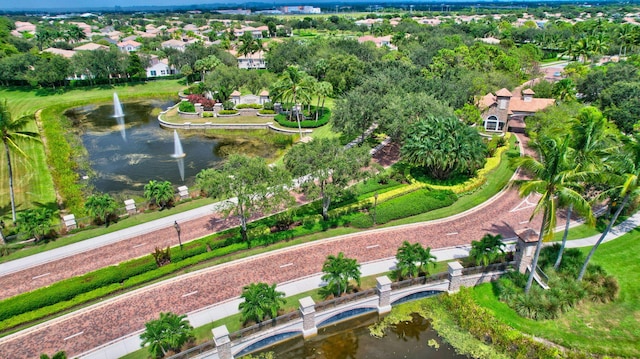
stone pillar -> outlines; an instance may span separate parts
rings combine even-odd
[[[77,228],[77,223],[74,214],[68,214],[70,215],[66,215],[62,218],[66,228],[69,231]]]
[[[181,186],[176,189],[178,189],[178,193],[180,197],[180,200],[183,200],[188,198],[189,196],[188,187],[186,186]]]
[[[516,269],[521,273],[526,273],[527,267],[531,265],[533,257],[535,251],[535,247],[539,238],[538,234],[535,230],[531,229],[526,229],[517,233],[516,233],[518,238],[516,243],[516,247],[514,257]]]
[[[200,117],[202,117],[203,112],[203,108],[202,104],[198,103],[196,103],[195,105],[194,103],[195,111]]]
[[[391,291],[391,280],[386,276],[376,277],[377,286],[376,287],[378,294],[379,299],[378,306],[378,313],[383,314],[387,313],[391,311],[390,297]]]
[[[129,199],[124,201],[126,211],[129,215],[133,215],[136,214],[137,210],[136,207],[135,202],[133,199]]]
[[[304,339],[317,335],[317,328],[315,322],[315,303],[311,297],[307,296],[298,300],[300,305],[299,309],[301,313],[303,320],[303,335]]]
[[[461,286],[462,272],[463,266],[459,262],[455,261],[453,262],[449,262],[448,265],[449,281],[449,285],[448,292],[457,292]]]
[[[213,338],[216,346],[219,359],[234,359],[233,355],[231,351],[231,342],[229,338],[229,333],[225,325],[212,329]]]

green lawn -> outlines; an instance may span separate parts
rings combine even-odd
[[[25,114],[34,114],[41,109],[66,103],[83,103],[98,102],[103,103],[111,101],[114,92],[118,93],[120,99],[124,101],[136,98],[152,97],[170,94],[176,94],[183,86],[179,84],[177,80],[164,80],[145,84],[109,86],[102,86],[98,88],[83,88],[60,92],[52,92],[48,90],[28,90],[17,88],[5,88],[0,90],[0,100],[6,99],[11,112],[15,118]],[[47,164],[43,143],[23,146],[28,159],[18,159],[14,161],[14,186],[18,210],[37,205],[51,205],[56,203],[56,195],[50,169]],[[0,207],[4,209],[0,213],[0,217],[6,217],[8,213],[6,209],[9,205],[8,175],[5,154],[0,157]],[[33,131],[38,130],[34,121],[28,129]],[[47,118],[42,118],[42,122],[50,120]]]
[[[492,290],[491,284],[476,287],[473,293],[477,302],[490,310],[503,322],[525,333],[550,340],[566,347],[575,348],[595,354],[640,358],[640,274],[640,262],[637,257],[640,250],[640,227],[611,242],[601,245],[591,262],[600,265],[610,274],[618,279],[620,286],[620,297],[614,302],[605,304],[583,303],[574,310],[562,315],[559,319],[546,321],[535,321],[522,318],[505,304],[498,301]],[[581,249],[586,253],[590,248]]]

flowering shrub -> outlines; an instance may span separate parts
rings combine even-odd
[[[193,104],[200,103],[205,111],[212,111],[214,106],[216,102],[215,100],[211,100],[201,95],[193,94],[187,96],[187,100]]]

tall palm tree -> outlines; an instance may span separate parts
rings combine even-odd
[[[328,256],[323,265],[322,270],[325,274],[320,278],[324,281],[327,282],[328,286],[336,289],[334,293],[338,296],[347,292],[349,281],[352,279],[356,281],[359,286],[360,284],[360,275],[361,277],[360,267],[355,259],[345,257],[343,252],[340,252],[337,256],[331,255]]]
[[[8,106],[6,99],[0,102],[0,130],[2,141],[4,145],[8,169],[9,185],[12,214],[12,218],[15,223],[16,219],[16,208],[13,181],[13,171],[11,159],[11,154],[18,155],[24,158],[29,158],[20,146],[20,142],[40,142],[38,133],[25,130],[26,126],[33,120],[33,116],[22,116],[16,119],[13,118]]]
[[[162,208],[164,208],[172,202],[174,198],[175,194],[172,184],[168,181],[160,181],[152,180],[144,186],[144,195],[147,200],[158,205]]]
[[[396,258],[397,261],[396,266],[397,273],[401,277],[408,277],[410,278],[419,276],[419,266],[417,265],[419,258],[419,250],[423,248],[419,243],[411,244],[407,241],[404,241],[401,246],[397,249]]]
[[[603,170],[607,165],[607,158],[610,157],[610,151],[617,140],[615,132],[615,127],[611,126],[601,112],[594,107],[589,106],[582,109],[572,124],[570,129],[571,133],[571,141],[570,145],[574,152],[574,156],[573,160],[576,166],[576,170],[593,175]],[[560,249],[554,267],[556,270],[560,266],[567,239],[573,208],[571,202],[568,206],[565,227]],[[594,217],[587,217],[587,222],[594,223]],[[581,215],[590,215],[582,213]]]
[[[568,137],[561,140],[545,136],[541,136],[537,146],[541,160],[528,156],[516,159],[516,163],[534,177],[532,179],[519,182],[520,187],[519,192],[522,197],[535,192],[541,194],[541,197],[536,205],[532,214],[531,219],[542,212],[542,222],[529,276],[525,289],[525,294],[529,292],[533,281],[543,240],[548,240],[552,238],[557,219],[556,213],[560,203],[565,204],[573,203],[574,207],[585,213],[590,212],[590,205],[578,192],[573,189],[577,186],[572,181],[583,179],[580,174],[572,170],[569,157]]]
[[[300,70],[297,66],[288,66],[283,73],[280,79],[274,84],[270,90],[270,93],[274,94],[276,100],[285,101],[290,100],[293,106],[297,106],[298,98],[301,92],[305,92],[311,85],[307,78],[308,76],[305,72]],[[302,138],[302,134],[299,115],[297,117],[298,125],[301,139]],[[294,112],[292,107],[290,114],[290,120],[291,120]]]
[[[635,132],[632,136],[623,138],[625,142],[625,151],[622,151],[618,171],[622,173],[618,176],[612,176],[618,184],[609,190],[604,192],[603,195],[608,195],[613,203],[622,196],[622,200],[618,205],[617,209],[606,228],[592,248],[585,260],[578,276],[578,280],[582,280],[587,268],[589,262],[593,255],[608,233],[618,218],[623,209],[627,206],[631,199],[637,197],[640,193],[640,188],[638,179],[640,175],[640,134]]]
[[[193,329],[188,320],[186,315],[179,315],[169,312],[161,313],[159,319],[153,320],[145,323],[145,331],[140,336],[142,348],[148,345],[149,352],[156,358],[164,357],[168,351],[179,351],[183,345],[194,338]]]

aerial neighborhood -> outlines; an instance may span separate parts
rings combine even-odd
[[[640,5],[618,2],[568,4],[427,2],[255,4],[228,7],[214,4],[142,4],[81,6],[63,1],[45,9],[29,0],[0,13],[0,208],[0,357],[13,359],[218,358],[640,358],[640,260]]]

